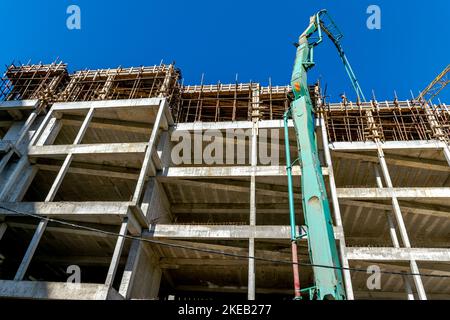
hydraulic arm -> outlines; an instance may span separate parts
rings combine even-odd
[[[294,99],[284,117],[289,199],[292,249],[294,265],[294,282],[296,298],[300,298],[300,287],[298,273],[296,242],[298,238],[296,231],[292,177],[292,165],[289,146],[288,119],[292,118],[294,126],[301,169],[301,182],[303,213],[307,229],[308,245],[311,262],[313,266],[315,284],[312,290],[312,296],[317,299],[332,299],[341,300],[345,299],[345,293],[340,263],[334,236],[333,224],[323,176],[319,158],[316,140],[314,110],[307,83],[307,71],[314,66],[313,55],[313,48],[321,43],[323,31],[329,37],[336,47],[359,100],[365,100],[364,96],[354,73],[339,42],[343,36],[328,14],[326,10],[322,10],[312,17],[309,26],[300,37],[297,46],[297,52],[291,80]],[[312,37],[317,31],[317,37]]]

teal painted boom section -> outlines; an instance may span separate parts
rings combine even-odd
[[[322,29],[335,45],[358,97],[364,98],[362,91],[342,48],[339,41],[343,36],[324,9],[311,18],[309,26],[300,37],[298,43],[296,57],[291,80],[294,96],[294,100],[291,104],[290,110],[285,114],[285,131],[287,131],[287,119],[288,115],[292,116],[298,147],[302,174],[301,178],[303,211],[308,234],[308,243],[311,263],[318,266],[313,267],[315,283],[315,298],[320,299],[332,299],[341,300],[345,299],[345,293],[339,257],[334,236],[333,224],[323,176],[320,163],[316,141],[314,111],[307,83],[307,71],[314,66],[313,57],[313,48],[322,42]],[[295,229],[295,219],[292,189],[292,175],[289,174],[292,164],[288,163],[288,186],[291,221],[291,228]],[[313,43],[311,36],[318,31],[318,38]],[[285,136],[287,149],[289,145],[287,132]],[[297,238],[293,230],[292,238]]]

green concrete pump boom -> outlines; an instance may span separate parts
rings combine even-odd
[[[292,116],[296,136],[301,168],[301,180],[302,200],[304,217],[307,230],[309,253],[313,267],[315,284],[310,293],[314,299],[332,299],[341,300],[345,299],[345,291],[335,239],[331,214],[317,148],[315,129],[314,111],[307,83],[307,71],[314,66],[313,55],[313,48],[322,43],[322,31],[326,34],[335,45],[356,93],[358,100],[366,100],[363,93],[341,45],[340,40],[343,36],[325,9],[311,17],[310,23],[299,39],[291,81],[294,99],[284,117],[286,154],[289,198],[292,250],[294,265],[294,283],[296,299],[300,299],[300,288],[297,261],[297,252],[296,241],[300,239],[296,234],[295,216],[292,177],[292,164],[290,156],[288,129],[288,120]],[[317,32],[318,36],[313,39],[312,35]]]

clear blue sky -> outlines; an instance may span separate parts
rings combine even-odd
[[[219,1],[146,1],[62,0],[50,1],[2,0],[0,4],[0,20],[2,24],[2,40],[0,46],[0,62],[3,66],[13,61],[51,62],[57,57],[68,63],[71,70],[159,64],[162,58],[166,62],[176,61],[177,66],[182,69],[185,84],[200,83],[201,74],[205,72],[205,83],[215,83],[219,80],[223,83],[234,82],[236,72],[241,82],[255,81],[267,84],[270,76],[273,84],[285,85],[289,82],[295,51],[292,44],[306,27],[310,15],[323,8],[327,8],[345,35],[343,45],[368,97],[374,88],[378,100],[393,98],[393,90],[397,91],[399,98],[410,98],[409,90],[420,91],[449,63],[450,35],[450,1],[446,0],[370,0],[335,0]],[[317,67],[309,74],[311,83],[320,77],[323,84],[328,84],[328,92],[333,100],[338,100],[338,94],[345,91],[349,97],[353,96],[342,66],[332,46],[327,42],[316,50]],[[366,10],[369,4],[377,4],[381,7],[382,30],[369,30],[366,26]],[[81,30],[67,30],[66,25],[66,9],[71,3],[81,7]],[[439,97],[450,104],[450,87]]]

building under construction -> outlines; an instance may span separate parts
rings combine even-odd
[[[12,65],[7,68],[0,87],[0,297],[44,299],[161,299],[189,300],[226,298],[290,300],[293,296],[293,282],[283,116],[291,101],[291,86],[265,86],[255,83],[181,85],[181,72],[172,65],[69,72],[63,62],[47,65]],[[309,87],[316,112],[316,130],[321,164],[333,217],[334,233],[340,260],[347,299],[450,299],[450,112],[445,104],[434,105],[421,99],[364,102],[343,100],[338,103],[327,103],[318,85]],[[211,130],[224,134],[223,144],[244,152],[234,152],[230,162],[195,161],[179,163],[172,158],[180,137],[193,141]],[[315,285],[308,250],[308,239],[301,205],[300,166],[293,166],[296,222],[303,238],[297,242],[301,289]],[[267,162],[260,159],[262,148],[276,152],[277,162]],[[225,136],[229,130],[245,133],[243,141]],[[293,124],[289,122],[292,152],[297,152]],[[204,154],[209,142],[202,139],[196,150]],[[377,267],[380,272],[379,285],[370,278]],[[184,154],[185,159],[195,158],[194,152]],[[261,132],[271,133],[263,140]]]

